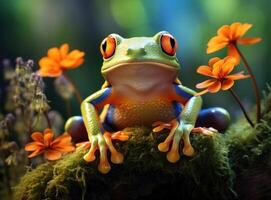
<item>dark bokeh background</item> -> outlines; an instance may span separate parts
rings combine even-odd
[[[72,48],[76,48],[86,52],[86,60],[82,66],[69,72],[78,86],[83,96],[86,97],[100,88],[103,81],[100,71],[102,60],[99,50],[100,43],[104,37],[113,32],[120,34],[124,37],[141,36],[151,36],[162,30],[167,30],[177,38],[179,44],[179,48],[177,53],[182,67],[180,77],[184,85],[194,89],[196,83],[206,79],[200,75],[196,74],[196,69],[199,65],[206,64],[209,58],[216,56],[225,56],[226,50],[209,56],[205,53],[208,39],[216,34],[216,30],[223,24],[229,24],[236,21],[251,23],[255,26],[248,32],[247,36],[257,36],[263,38],[263,42],[252,46],[241,47],[254,71],[261,89],[266,89],[266,83],[271,82],[270,69],[271,20],[270,15],[271,1],[267,0],[258,1],[252,0],[161,0],[64,0],[44,0],[40,1],[34,0],[1,0],[0,9],[0,59],[8,58],[14,61],[19,55],[25,59],[32,59],[36,62],[45,55],[48,48],[60,45],[65,42],[69,43]],[[235,103],[227,92],[216,94],[208,94],[204,96],[205,106],[222,106],[228,108],[232,113],[237,111]],[[234,88],[240,95],[247,106],[254,103],[250,80],[243,80],[236,83]],[[53,108],[64,112],[63,100],[54,92],[51,79],[46,79],[47,85],[46,92]],[[74,114],[80,114],[79,106],[74,98],[72,104]],[[238,72],[243,68],[240,65]]]

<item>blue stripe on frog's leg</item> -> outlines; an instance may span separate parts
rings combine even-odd
[[[102,124],[103,128],[107,131],[112,132],[112,131],[116,131],[116,129],[114,123],[114,113],[115,107],[114,105],[110,105],[108,110],[106,114],[106,116]]]
[[[228,127],[230,123],[230,116],[228,112],[228,111],[223,108],[217,107],[211,107],[213,108],[202,109],[199,114],[196,122],[196,126],[194,127],[208,127],[206,128],[212,127],[216,129],[220,132],[226,130]]]

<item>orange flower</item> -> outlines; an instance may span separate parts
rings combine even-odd
[[[209,54],[219,50],[227,46],[228,48],[228,54],[229,56],[233,56],[237,59],[237,63],[239,63],[240,57],[238,52],[235,46],[236,46],[237,43],[246,45],[251,44],[257,43],[261,41],[261,38],[257,37],[247,38],[243,38],[244,34],[252,27],[252,24],[248,24],[246,23],[242,24],[238,22],[236,22],[229,25],[223,25],[217,32],[217,36],[215,36],[209,40],[208,44],[207,53]]]
[[[200,89],[206,88],[208,89],[203,90],[203,91],[196,94],[198,96],[204,94],[208,92],[213,93],[215,93],[222,89],[223,90],[227,90],[231,88],[234,84],[234,81],[237,80],[247,78],[251,76],[245,75],[244,76],[243,71],[240,72],[235,74],[229,75],[232,71],[236,65],[236,59],[233,57],[229,56],[222,59],[216,57],[209,60],[209,66],[199,66],[197,70],[198,73],[212,78],[196,85],[196,87]]]
[[[34,141],[27,144],[26,143],[25,150],[28,151],[34,151],[27,157],[30,158],[34,157],[42,153],[44,153],[44,157],[49,160],[55,160],[60,159],[63,153],[71,152],[75,150],[75,148],[71,143],[71,136],[68,134],[63,134],[54,140],[53,141],[54,134],[52,130],[48,129],[44,130],[43,134],[40,132],[36,132],[32,133],[31,137]]]
[[[60,76],[63,72],[64,70],[71,69],[75,68],[79,66],[84,62],[84,58],[83,58],[85,54],[84,52],[78,50],[74,50],[69,53],[69,45],[67,44],[63,44],[60,48],[54,47],[49,49],[46,56],[40,59],[39,63],[40,67],[40,70],[38,71],[39,75],[46,77],[56,77]]]

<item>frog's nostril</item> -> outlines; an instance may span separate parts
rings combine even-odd
[[[126,54],[129,55],[146,55],[146,52],[144,48],[128,48]]]

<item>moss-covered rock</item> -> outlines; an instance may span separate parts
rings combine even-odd
[[[192,135],[190,140],[198,153],[192,158],[182,156],[179,162],[172,164],[166,160],[166,154],[159,152],[156,146],[166,138],[167,133],[153,133],[145,128],[131,128],[126,130],[133,133],[128,141],[115,143],[116,148],[125,155],[124,163],[120,165],[113,165],[111,170],[107,175],[100,174],[97,170],[97,161],[87,164],[83,159],[86,150],[77,151],[54,163],[46,163],[26,173],[15,189],[15,199],[21,200],[56,199],[109,199],[173,199],[173,197],[177,199],[243,199],[250,200],[271,199],[271,92],[265,97],[262,121],[253,128],[242,118],[232,125],[225,135],[220,134],[210,137],[199,135]]]
[[[129,141],[121,143],[115,143],[116,147],[125,155],[124,163],[120,165],[113,165],[111,170],[107,175],[100,174],[97,170],[97,161],[91,163],[87,163],[83,160],[84,150],[78,151],[70,155],[55,163],[46,163],[27,173],[16,188],[15,199],[151,199],[170,199],[170,197],[174,197],[194,199],[211,199],[215,198],[224,199],[234,198],[233,187],[233,174],[229,165],[228,150],[224,140],[224,136],[218,134],[212,137],[205,137],[201,135],[196,135],[192,136],[192,143],[197,152],[196,156],[190,158],[182,156],[180,161],[175,164],[169,163],[166,159],[166,154],[159,152],[156,146],[166,137],[167,133],[150,133],[150,130],[143,128],[130,128],[128,131],[133,133]]]

